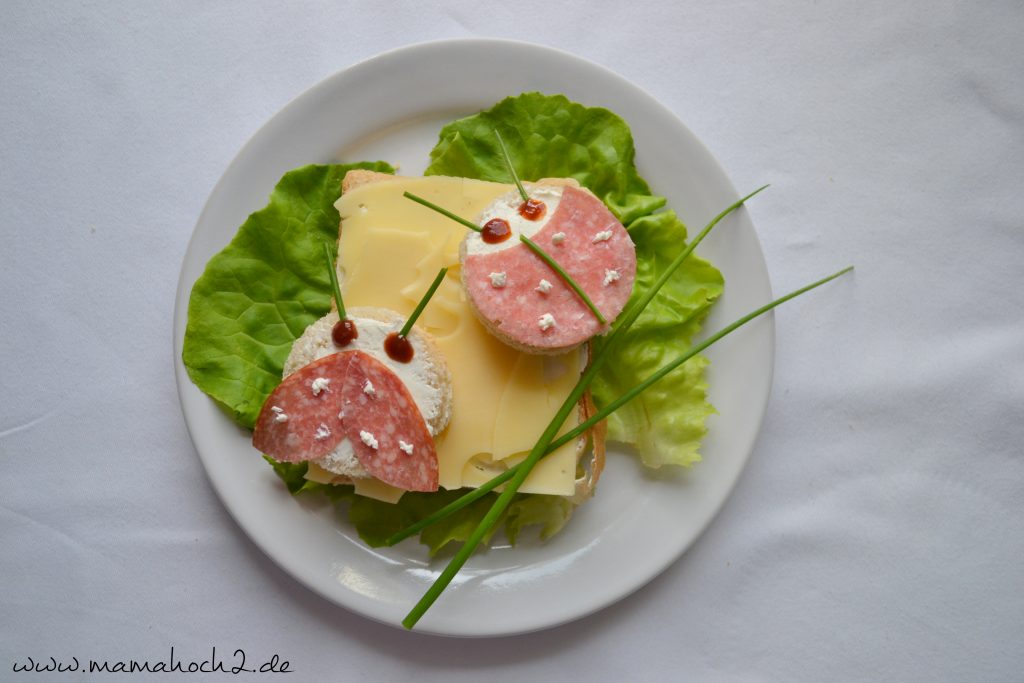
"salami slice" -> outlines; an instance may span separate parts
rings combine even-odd
[[[319,458],[331,452],[346,436],[339,414],[342,408],[342,391],[352,353],[334,353],[306,365],[284,378],[264,403],[254,428],[253,445],[263,453],[279,461],[296,462]]]
[[[342,390],[344,409],[344,430],[360,463],[368,473],[385,483],[410,491],[436,491],[438,487],[438,460],[433,440],[422,416],[406,386],[388,367],[362,351],[352,351]]]
[[[555,352],[571,348],[608,329],[559,275],[515,236],[498,248],[466,248],[462,265],[462,279],[471,303],[491,331],[513,345],[531,350]],[[587,294],[609,323],[619,315],[630,297],[636,273],[635,248],[626,230],[597,197],[581,189],[565,186],[557,206],[546,224],[532,236],[533,240],[559,264]],[[474,233],[467,240],[480,240]]]

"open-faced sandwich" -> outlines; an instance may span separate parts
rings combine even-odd
[[[588,109],[563,98],[527,93],[444,128],[425,177],[395,177],[386,163],[303,167],[285,175],[265,209],[250,216],[232,243],[212,259],[192,291],[183,357],[192,380],[253,432],[255,451],[266,456],[292,492],[315,491],[346,502],[360,535],[370,545],[392,544],[417,533],[434,553],[449,542],[465,542],[438,581],[404,623],[411,628],[479,544],[502,525],[513,544],[524,526],[540,526],[542,539],[555,534],[593,490],[603,467],[605,436],[633,446],[647,466],[695,464],[708,415],[701,350],[741,325],[830,277],[771,303],[691,348],[692,340],[723,285],[721,274],[692,251],[712,227],[746,199],[736,201],[688,243],[685,227],[635,172],[631,137],[623,121],[604,109]],[[515,161],[497,130],[509,139]]]
[[[212,259],[192,291],[183,357],[192,380],[255,434],[256,450],[269,456],[292,491],[321,491],[346,502],[363,539],[373,544],[523,461],[570,393],[628,302],[647,292],[686,245],[686,229],[636,173],[628,127],[613,113],[534,93],[507,99],[491,110],[446,126],[425,177],[396,177],[385,163],[303,167],[285,175],[265,209],[250,216],[232,243]],[[655,369],[657,360],[685,351],[723,285],[720,274],[705,261],[691,255],[612,353],[554,436],[559,439]],[[703,359],[697,358],[609,418],[608,438],[633,445],[648,466],[694,464],[711,407],[704,398]],[[346,380],[352,358],[324,360],[335,353],[358,353],[359,373],[382,367],[396,376],[413,401],[437,454],[436,476],[402,487],[397,468],[374,467],[371,456],[381,453],[380,424],[356,425],[359,393]],[[513,541],[525,526],[538,525],[544,538],[556,533],[591,491],[602,468],[604,423],[557,447],[533,467],[502,523]],[[381,341],[407,322],[440,268],[450,269],[410,330],[408,340],[418,351],[408,365],[389,357]],[[348,315],[359,335],[342,348],[331,336],[339,322],[322,244],[329,244]],[[463,539],[468,515],[483,516],[486,497],[447,527],[444,522],[420,535],[432,552]],[[401,435],[394,445],[412,461],[429,450]],[[408,197],[419,197],[472,224],[471,228]]]
[[[281,462],[307,462],[316,480],[337,484],[348,483],[385,500],[395,498],[405,491],[437,491],[439,466],[433,439],[449,424],[452,403],[451,380],[446,364],[426,334],[414,328],[406,337],[397,335],[405,319],[388,309],[350,309],[344,321],[334,311],[310,326],[296,342],[285,364],[283,382],[270,394],[256,421],[252,443],[259,451]]]
[[[529,198],[524,200],[515,189],[496,198],[479,214],[480,232],[469,231],[460,246],[461,277],[468,299],[484,326],[505,343],[529,353],[560,353],[576,347],[605,332],[625,306],[631,294],[636,270],[636,250],[625,228],[595,195],[570,179],[550,179],[524,185]],[[562,272],[555,269],[534,249],[540,249],[558,265]]]

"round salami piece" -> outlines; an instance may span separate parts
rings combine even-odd
[[[610,323],[620,314],[630,297],[636,273],[636,250],[626,229],[596,196],[581,188],[534,185],[528,191],[532,201],[544,203],[543,211],[525,211],[517,194],[502,196],[478,218],[482,226],[500,218],[509,225],[511,236],[497,243],[486,234],[469,233],[462,245],[462,281],[474,310],[488,329],[506,343],[530,353],[557,353],[566,351],[609,329]],[[520,234],[527,236],[551,256],[586,293],[608,322],[602,325],[583,300],[556,271],[518,238]]]
[[[306,365],[284,378],[264,403],[254,428],[253,445],[263,453],[279,461],[296,462],[318,458],[330,453],[345,437],[340,413],[342,405],[342,390],[352,353],[334,353]]]
[[[343,428],[361,465],[370,475],[391,486],[412,491],[436,491],[438,487],[438,459],[433,440],[411,394],[399,377],[381,362],[360,350],[347,353],[351,358],[341,391],[344,417]]]

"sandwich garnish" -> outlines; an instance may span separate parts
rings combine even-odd
[[[428,289],[420,300],[400,331],[390,333],[386,338],[384,344],[385,351],[390,358],[400,363],[409,363],[414,356],[414,348],[407,338],[415,323],[438,288],[448,272],[448,267],[442,267]]]
[[[527,246],[566,282],[587,306],[601,325],[605,326],[608,322],[581,286],[548,254],[537,244],[527,236],[520,234],[520,240]],[[514,182],[523,201],[519,208],[518,213],[529,220],[539,220],[546,211],[546,205],[541,201],[531,199],[522,184],[516,172],[508,150],[498,130],[494,128],[494,133],[498,141],[506,167]],[[538,319],[538,324],[542,330],[546,330],[554,325],[554,319],[551,313],[545,313]],[[540,285],[542,293],[549,291]]]
[[[343,348],[352,343],[358,336],[358,330],[354,321],[347,316],[337,276],[336,269],[332,259],[329,246],[324,242],[323,247],[334,298],[338,312],[339,321],[333,326],[331,335],[336,347]]]
[[[417,347],[426,350],[419,367],[427,369],[423,380],[415,370],[399,370],[415,356],[410,338],[415,323],[448,270],[442,269],[408,321],[388,309],[345,308],[329,244],[322,244],[337,313],[331,312],[309,327],[294,345],[285,365],[283,379],[266,400],[254,426],[253,446],[280,463],[306,462],[328,477],[340,476],[352,481],[372,478],[401,490],[430,492],[438,490],[438,460],[433,437],[446,427],[451,393],[443,360],[434,353],[422,331],[415,332]],[[407,379],[416,385],[416,397],[405,383]],[[402,329],[386,336],[387,327]],[[359,327],[365,333],[360,340]]]
[[[472,221],[407,191],[404,196],[471,229],[460,244],[461,281],[471,308],[488,332],[517,350],[533,354],[554,355],[576,348],[594,337],[608,332],[610,323],[626,308],[637,276],[636,246],[621,221],[598,196],[572,178],[550,178],[524,184],[520,179],[501,133],[491,127],[504,168],[516,189],[497,197]]]
[[[403,196],[443,215],[479,233],[484,241],[492,244],[507,239],[511,234],[511,230],[506,220],[500,218],[490,219],[483,228],[456,214],[410,192],[404,191]],[[527,236],[520,234],[518,238],[560,277],[577,295],[590,310],[601,326],[607,325],[607,320],[580,285],[546,251]],[[491,286],[495,288],[503,288],[506,282],[505,272],[489,274]],[[499,238],[487,237],[494,234],[505,235]],[[505,227],[493,227],[500,224]]]

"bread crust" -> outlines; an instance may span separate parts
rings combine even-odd
[[[393,179],[397,176],[380,172],[362,169],[354,169],[347,172],[342,181],[341,189],[343,194],[348,192],[358,187],[380,181]]]

